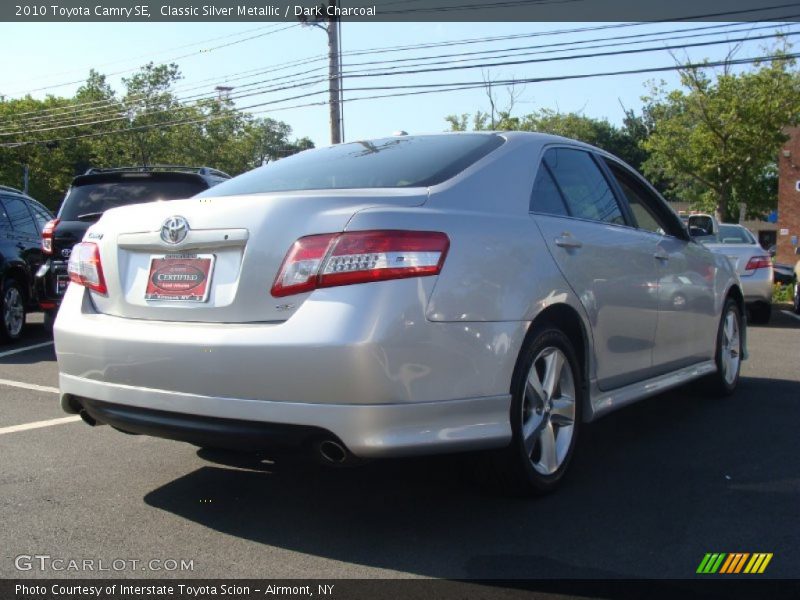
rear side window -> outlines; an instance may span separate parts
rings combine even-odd
[[[18,198],[11,196],[2,198],[6,213],[14,232],[27,234],[38,237],[39,233],[29,210],[25,202]]]
[[[483,134],[459,134],[434,136],[405,136],[341,144],[307,151],[284,158],[229,180],[201,194],[205,197],[301,190],[425,187],[441,183],[453,177],[504,143],[500,136]]]
[[[89,182],[73,184],[64,200],[59,216],[60,220],[73,221],[85,219],[92,220],[110,208],[153,201],[189,198],[206,189],[207,185],[200,180],[184,179],[166,180],[162,178],[136,177],[132,176],[111,181],[99,180],[95,183]]]
[[[530,211],[532,212],[548,214],[560,216],[569,216],[562,196],[554,182],[552,177],[546,164],[541,164],[535,181],[531,197],[530,206]]]
[[[606,163],[614,176],[627,200],[636,222],[637,228],[659,234],[667,233],[669,226],[657,213],[658,199],[635,178],[612,161],[606,159]]]
[[[33,214],[38,226],[39,230],[42,230],[46,224],[52,217],[44,208],[35,204],[29,204],[30,209],[32,210]]]
[[[569,212],[574,217],[621,225],[626,224],[618,203],[604,175],[589,153],[581,150],[565,148],[553,148],[546,151],[544,159],[565,199]]]
[[[5,208],[4,203],[7,197],[0,197],[0,232],[5,233],[11,231],[11,223]]]

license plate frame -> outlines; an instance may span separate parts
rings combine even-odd
[[[205,303],[209,298],[215,263],[215,254],[205,254],[182,253],[180,254],[165,254],[151,255],[144,297],[146,301],[165,301],[181,303]]]
[[[56,294],[59,296],[63,296],[69,283],[69,275],[65,274],[56,274]]]

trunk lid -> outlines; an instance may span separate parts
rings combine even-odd
[[[242,196],[192,198],[109,210],[87,233],[85,240],[98,243],[108,291],[108,296],[93,294],[94,303],[99,312],[122,317],[152,320],[240,323],[285,321],[293,314],[310,294],[273,298],[270,289],[288,250],[298,238],[309,235],[343,231],[354,214],[364,209],[377,206],[420,206],[427,198],[426,190],[418,189],[362,190],[288,192]],[[198,298],[193,300],[163,299],[162,293],[153,294],[158,278],[194,278],[205,282],[207,291],[197,286]],[[162,238],[162,228],[169,218],[184,217],[189,229],[182,241],[172,244]],[[174,270],[162,271],[160,257],[189,263]]]
[[[752,275],[754,271],[746,271],[746,267],[750,259],[755,256],[767,256],[767,252],[757,245],[749,244],[734,244],[714,243],[712,244],[704,244],[707,248],[716,254],[720,254],[725,255],[740,277],[745,276]]]

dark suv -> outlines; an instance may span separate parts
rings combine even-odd
[[[7,341],[18,339],[22,335],[25,325],[27,312],[39,309],[34,284],[34,276],[43,261],[39,240],[45,225],[52,217],[52,213],[40,203],[15,188],[0,185],[0,318],[0,340]]]
[[[207,167],[190,167],[167,165],[155,165],[146,167],[96,168],[89,169],[85,174],[75,177],[62,203],[56,218],[47,223],[42,233],[41,246],[46,260],[37,274],[37,285],[41,307],[45,312],[45,324],[50,327],[69,280],[67,265],[72,248],[76,243],[80,242],[90,225],[98,220],[106,210],[120,206],[162,200],[188,198],[230,178],[229,174]]]

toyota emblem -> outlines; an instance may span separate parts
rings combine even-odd
[[[168,244],[177,244],[183,241],[187,236],[189,229],[189,225],[186,219],[181,216],[172,216],[165,220],[161,229],[161,239]]]

